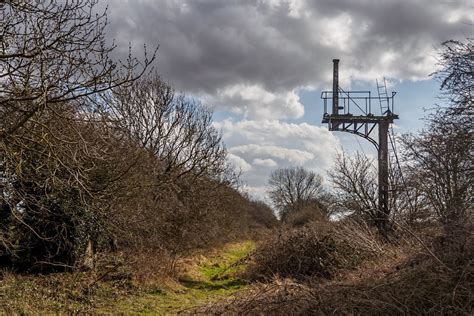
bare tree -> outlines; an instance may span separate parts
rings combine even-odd
[[[474,65],[474,42],[472,38],[467,38],[465,42],[450,40],[443,43],[441,48],[439,64],[442,68],[433,75],[441,82],[442,96],[448,99],[449,103],[448,110],[448,114],[459,115],[473,115]]]
[[[226,159],[226,151],[219,131],[212,126],[212,112],[199,103],[187,98],[183,95],[175,95],[173,88],[162,80],[157,74],[143,77],[130,86],[114,89],[112,93],[103,94],[96,103],[117,137],[133,144],[140,150],[140,162],[134,167],[126,200],[122,199],[118,213],[111,215],[121,229],[119,236],[135,235],[139,244],[145,239],[166,249],[174,256],[199,245],[203,245],[215,241],[219,231],[223,231],[227,227],[234,227],[237,223],[228,223],[228,218],[235,219],[227,210],[234,207],[227,205],[228,185],[233,185],[236,181],[236,176]],[[130,223],[129,217],[137,218],[138,222]]]
[[[109,57],[115,46],[106,44],[105,31],[107,24],[106,11],[98,14],[94,11],[98,0],[45,1],[5,0],[0,2],[0,18],[2,22],[0,52],[0,112],[3,118],[0,122],[0,139],[10,135],[32,118],[40,115],[47,108],[54,110],[55,105],[93,95],[130,82],[139,77],[154,59],[155,55],[147,60],[146,51],[143,62],[130,56],[126,62],[116,62]]]
[[[375,225],[378,216],[377,199],[377,171],[372,161],[360,153],[358,151],[354,156],[350,156],[346,153],[338,153],[334,169],[329,172],[329,176],[337,191],[337,195],[339,198],[339,204],[347,211],[352,212]]]
[[[271,200],[277,209],[280,217],[284,221],[291,213],[296,211],[307,205],[310,202],[319,198],[323,192],[322,184],[323,180],[321,176],[312,171],[306,169],[302,167],[289,167],[275,170],[271,174],[269,180],[269,189],[268,193]]]
[[[407,135],[404,140],[409,170],[423,196],[429,204],[431,209],[450,234],[454,231],[456,226],[461,226],[472,221],[474,188],[473,165],[474,122],[472,118],[473,113],[474,60],[473,40],[469,38],[464,42],[450,40],[442,44],[439,65],[443,68],[434,74],[437,79],[441,81],[442,96],[447,102],[428,117],[428,123],[425,129],[417,136]]]
[[[46,1],[0,0],[1,39],[0,44],[0,213],[3,220],[0,224],[0,251],[11,260],[30,269],[34,265],[75,266],[84,252],[84,242],[91,238],[103,218],[101,212],[110,196],[106,189],[113,180],[119,178],[127,170],[119,168],[104,171],[103,167],[117,163],[122,166],[121,157],[110,155],[115,150],[111,145],[120,145],[105,122],[106,118],[98,112],[91,100],[100,92],[108,91],[115,87],[129,84],[141,76],[153,60],[154,55],[141,61],[131,56],[124,62],[115,62],[109,57],[115,46],[106,44],[105,31],[107,24],[106,12],[95,14],[96,0]]]
[[[212,113],[200,104],[188,99],[183,95],[176,96],[171,86],[167,84],[157,75],[152,75],[141,79],[131,86],[113,90],[114,94],[110,96],[105,96],[108,111],[117,126],[119,133],[123,133],[152,155],[157,158],[156,173],[173,179],[177,179],[187,175],[197,178],[202,177],[220,178],[225,175],[229,168],[226,159],[226,152],[220,133],[212,125]]]
[[[417,175],[412,173],[407,163],[400,165],[400,167],[394,166],[390,169],[389,180],[390,185],[389,200],[389,204],[393,220],[397,222],[398,225],[404,225],[404,227],[412,227],[423,226],[432,222],[433,218],[432,214],[429,210],[429,206],[426,198],[423,193],[422,189],[418,184]]]
[[[347,213],[356,218],[376,227],[383,236],[387,236],[387,231],[392,229],[393,219],[402,220],[407,220],[409,215],[413,220],[418,216],[414,213],[420,214],[422,208],[419,204],[419,195],[414,191],[406,187],[408,183],[402,174],[402,170],[393,164],[389,167],[389,205],[390,215],[388,224],[385,218],[381,219],[378,207],[377,180],[377,170],[374,162],[364,155],[358,152],[351,156],[344,152],[337,155],[334,169],[329,172],[329,175],[335,188],[335,193],[338,198],[334,206],[339,209],[339,213]]]
[[[473,186],[474,180],[473,158],[474,154],[473,148],[474,140],[472,129],[464,129],[454,122],[450,122],[451,116],[450,114],[444,121],[441,116],[437,114],[436,121],[431,122],[426,130],[422,132],[417,136],[406,136],[405,140],[406,156],[409,162],[408,166],[410,173],[417,179],[416,184],[441,222],[448,228],[452,225],[458,225],[472,217],[472,208],[474,192]]]

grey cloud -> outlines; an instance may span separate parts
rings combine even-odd
[[[261,195],[269,173],[275,164],[282,166],[298,163],[320,172],[330,167],[332,154],[339,145],[338,139],[323,128],[304,124],[290,124],[274,120],[263,120],[301,117],[304,109],[296,94],[300,88],[317,89],[330,87],[331,71],[331,59],[341,58],[341,81],[348,85],[355,79],[372,81],[380,75],[397,80],[426,78],[434,69],[436,61],[436,48],[445,40],[472,36],[472,18],[474,14],[472,0],[230,0],[102,0],[102,4],[109,3],[110,37],[115,39],[120,51],[126,52],[130,41],[138,52],[144,43],[151,47],[159,44],[156,68],[161,75],[178,89],[202,100],[205,104],[220,110],[227,110],[241,115],[246,119],[239,122],[228,120],[216,123],[216,127],[222,130],[230,151],[229,160],[243,170],[251,192]]]
[[[290,90],[300,86],[315,85],[324,80],[329,71],[331,58],[337,56],[344,57],[361,72],[380,67],[376,57],[388,50],[394,50],[399,56],[390,65],[405,59],[412,62],[425,58],[425,53],[432,53],[434,47],[444,40],[461,36],[473,30],[459,21],[450,23],[445,19],[450,13],[463,8],[467,17],[472,9],[465,1],[451,2],[424,0],[393,0],[389,1],[343,0],[298,1],[300,17],[292,16],[289,1],[223,1],[219,0],[197,1],[154,1],[150,0],[126,1],[110,1],[111,34],[122,44],[131,41],[135,43],[160,44],[158,67],[165,77],[182,89],[188,91],[214,93],[217,89],[238,83],[262,84],[269,91]],[[328,20],[336,18],[346,13],[351,19],[349,35],[352,45],[348,47],[326,46],[317,34],[329,36],[348,23],[343,21],[326,29]],[[396,74],[400,77],[426,76],[425,69],[414,69],[405,64]]]
[[[253,84],[258,83],[271,91],[291,89],[305,84],[320,75],[316,60],[330,60],[332,53],[331,49],[323,47],[314,47],[315,42],[304,38],[312,32],[307,20],[290,17],[284,10],[263,5],[261,1],[142,1],[125,2],[119,1],[110,6],[111,36],[115,37],[122,48],[130,41],[139,46],[143,42],[151,45],[159,43],[160,47],[157,67],[162,74],[179,88],[186,91],[214,93],[217,89],[238,83]]]
[[[300,102],[298,94],[294,91],[280,92],[273,92],[267,91],[258,85],[248,86],[237,84],[223,89],[219,89],[214,95],[208,95],[201,96],[201,100],[208,106],[212,108],[225,109],[245,117],[250,117],[256,119],[297,118],[304,114],[304,106]]]

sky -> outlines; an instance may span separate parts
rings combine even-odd
[[[130,42],[134,53],[140,54],[146,44],[149,50],[159,45],[155,69],[177,90],[197,100],[214,111],[214,126],[222,132],[230,162],[242,171],[242,179],[246,184],[245,190],[254,197],[265,199],[268,177],[273,169],[291,166],[301,166],[324,175],[332,167],[335,153],[342,149],[363,151],[366,155],[376,157],[376,152],[372,145],[361,137],[339,132],[329,132],[321,122],[323,105],[320,95],[322,90],[331,90],[332,58],[340,59],[340,85],[346,90],[376,90],[375,80],[385,77],[389,91],[396,91],[395,110],[400,117],[394,127],[396,133],[415,132],[423,127],[424,112],[439,102],[439,83],[429,76],[437,69],[437,56],[441,43],[450,39],[462,40],[474,36],[474,0],[190,0],[102,0],[98,5],[108,8],[109,26],[107,35],[117,43],[117,54],[127,53]]]

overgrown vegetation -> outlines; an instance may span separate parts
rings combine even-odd
[[[330,176],[336,191],[324,188],[321,176],[301,167],[278,169],[270,176],[270,197],[280,216],[279,222],[269,206],[239,193],[239,175],[229,164],[220,132],[213,127],[211,110],[179,93],[151,69],[155,54],[138,59],[132,56],[121,62],[110,59],[115,47],[105,45],[106,12],[95,14],[97,0],[70,1],[4,1],[0,3],[1,34],[0,63],[0,276],[0,308],[7,313],[94,313],[122,311],[128,313],[156,313],[186,311],[219,313],[326,314],[472,314],[474,278],[473,199],[473,42],[444,42],[441,54],[441,69],[437,74],[447,104],[428,117],[426,129],[419,134],[402,136],[400,161],[391,171],[390,238],[381,238],[377,225],[377,202],[373,164],[364,156],[340,155]],[[250,290],[225,298],[249,286]]]
[[[251,201],[238,192],[238,176],[226,161],[226,151],[219,132],[212,125],[212,113],[202,105],[182,95],[175,95],[173,88],[150,70],[154,55],[141,61],[131,56],[124,62],[113,62],[109,56],[114,48],[105,45],[106,12],[95,15],[96,0],[65,2],[56,1],[46,2],[10,1],[1,4],[2,21],[6,21],[0,56],[2,76],[0,138],[0,265],[16,271],[29,272],[45,272],[93,268],[97,253],[122,251],[126,262],[148,261],[142,254],[148,254],[155,259],[154,266],[169,266],[159,271],[173,273],[175,260],[199,247],[219,246],[229,241],[247,238],[257,230],[270,228],[277,223],[271,209],[262,203]]]
[[[286,247],[275,247],[271,258],[282,260],[261,260],[259,256],[270,255],[267,247],[257,249],[257,259],[260,275],[263,270],[267,277],[264,283],[256,283],[248,290],[216,303],[211,304],[192,310],[199,313],[236,314],[309,315],[346,314],[390,315],[411,314],[442,314],[471,315],[473,306],[474,269],[472,262],[474,247],[472,233],[463,243],[462,250],[451,244],[438,245],[432,248],[435,253],[428,253],[420,245],[418,239],[406,238],[395,244],[382,244],[375,235],[368,235],[359,227],[346,223],[340,223],[333,227],[339,231],[348,230],[342,235],[353,239],[359,235],[360,241],[348,240],[343,244],[324,242],[310,242],[316,238],[309,234],[294,232],[299,238],[298,243],[288,243]],[[365,251],[354,252],[354,245],[363,245]],[[311,229],[318,231],[318,225],[312,224]],[[249,271],[255,271],[251,263]],[[261,263],[268,264],[266,270]],[[313,247],[303,247],[310,243]],[[279,270],[278,274],[270,273]]]
[[[197,312],[209,312],[229,314],[237,313],[242,314],[254,314],[258,313],[280,315],[294,314],[299,315],[354,314],[386,315],[417,314],[431,313],[436,314],[444,314],[469,315],[472,311],[472,285],[468,280],[472,275],[461,275],[439,270],[436,266],[425,265],[412,268],[408,271],[398,272],[381,280],[374,280],[368,279],[362,282],[354,283],[311,284],[303,283],[298,283],[290,279],[275,280],[273,283],[256,286],[243,297],[239,297],[214,305],[207,309],[201,309]]]
[[[115,313],[119,311],[126,313],[149,313],[153,314],[176,313],[190,307],[211,302],[230,295],[247,287],[247,282],[238,277],[238,272],[244,269],[242,259],[255,247],[252,241],[247,241],[238,243],[232,243],[215,249],[210,253],[202,252],[181,260],[179,270],[175,280],[161,275],[161,280],[156,280],[156,276],[149,275],[147,280],[136,278],[125,262],[116,263],[104,262],[94,271],[67,273],[60,273],[45,275],[22,275],[4,272],[0,281],[0,310],[7,313],[18,314],[73,313]]]
[[[360,226],[354,223],[343,226],[326,221],[320,222],[313,221],[302,227],[281,229],[260,244],[252,257],[247,270],[248,278],[260,280],[269,280],[276,276],[303,279],[310,277],[328,279],[332,279],[339,271],[355,268],[365,259],[381,254],[383,249],[380,244],[368,231],[364,232]]]

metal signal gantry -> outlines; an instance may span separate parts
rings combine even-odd
[[[368,140],[377,148],[378,154],[378,212],[379,214],[376,225],[384,231],[388,231],[389,218],[390,214],[388,203],[389,182],[388,179],[389,172],[388,153],[388,137],[389,127],[393,120],[399,118],[394,112],[394,97],[397,92],[392,92],[390,97],[386,89],[385,79],[382,86],[377,81],[377,96],[373,96],[370,91],[344,91],[339,85],[339,59],[333,59],[333,91],[322,91],[321,96],[324,102],[324,112],[322,123],[328,124],[329,131],[339,131],[348,132],[362,137]],[[379,104],[380,109],[380,115],[374,113],[374,102]],[[378,139],[373,139],[372,132],[377,128],[378,132]],[[333,110],[330,114],[328,108]]]

